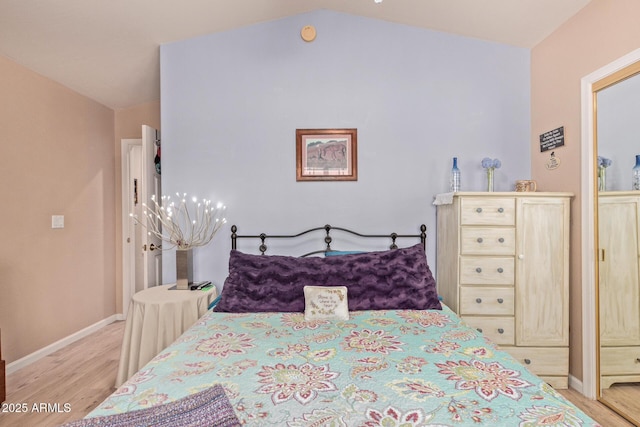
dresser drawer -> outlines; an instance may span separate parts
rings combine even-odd
[[[463,285],[473,284],[480,285],[514,285],[514,269],[515,263],[513,257],[484,257],[464,256],[460,258],[460,283]]]
[[[483,317],[465,316],[461,318],[468,325],[476,329],[487,337],[496,344],[501,345],[515,345],[515,326],[513,317]]]
[[[558,347],[554,348],[546,347],[503,347],[502,349],[506,351],[510,354],[533,373],[537,375],[568,375],[569,369],[569,351],[567,347]]]
[[[601,375],[635,375],[640,374],[640,347],[602,347],[600,355]]]
[[[508,288],[470,287],[468,286],[460,287],[460,315],[486,315],[491,316],[510,315],[514,315],[514,288]]]
[[[515,255],[515,229],[510,227],[462,227],[460,231],[461,247],[461,255]]]
[[[515,198],[503,197],[485,197],[481,198],[462,198],[460,201],[461,225],[502,225],[507,226],[515,224]]]

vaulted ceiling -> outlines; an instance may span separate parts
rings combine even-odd
[[[378,3],[373,0],[69,0],[52,1],[31,0],[0,0],[0,54],[111,108],[123,108],[159,99],[159,48],[161,44],[321,9],[326,9],[528,48],[533,47],[588,4],[592,0],[384,0]]]

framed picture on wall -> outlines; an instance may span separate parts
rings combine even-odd
[[[357,181],[357,129],[296,129],[296,181]]]

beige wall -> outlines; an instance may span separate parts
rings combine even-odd
[[[141,138],[141,124],[148,124],[159,129],[160,121],[159,101],[115,111],[0,56],[0,183],[0,198],[3,202],[0,212],[0,229],[4,242],[0,247],[0,324],[4,359],[10,363],[122,311],[120,163],[120,140],[126,138]],[[65,229],[51,229],[51,215],[65,215]]]
[[[114,270],[115,260],[114,179],[115,161],[113,146],[114,136],[114,111],[45,78],[5,58],[0,56],[0,199],[3,203],[0,207],[0,327],[2,331],[2,352],[8,363],[14,361],[110,316],[115,313]],[[51,215],[65,215],[65,229],[51,229]]]
[[[160,102],[156,101],[125,109],[116,110],[115,115],[115,147],[116,165],[115,176],[116,234],[116,312],[123,313],[122,304],[122,237],[122,213],[121,190],[122,186],[121,143],[121,139],[137,139],[142,137],[141,125],[145,124],[159,130],[160,128]]]
[[[571,288],[570,293],[571,309],[570,370],[572,375],[579,379],[583,379],[582,366],[582,324],[581,231],[582,227],[581,220],[581,78],[618,58],[640,47],[640,26],[637,21],[640,11],[640,0],[591,0],[593,1],[569,21],[532,50],[532,85],[531,89],[532,107],[532,176],[538,181],[539,189],[546,191],[572,191],[577,195],[572,204],[571,273]],[[545,165],[549,158],[550,152],[540,153],[539,144],[539,134],[560,126],[565,126],[565,146],[554,151],[561,161],[560,167],[553,171],[547,170]]]

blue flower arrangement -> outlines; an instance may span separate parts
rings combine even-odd
[[[497,169],[501,167],[501,161],[498,159],[491,159],[487,157],[482,160],[482,167],[486,169]]]
[[[601,168],[605,168],[609,167],[612,163],[612,160],[604,157],[602,156],[598,156],[598,167]]]

